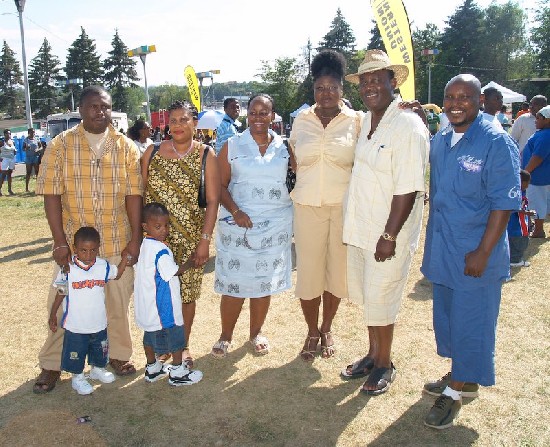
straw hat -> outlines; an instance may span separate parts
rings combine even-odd
[[[409,73],[408,67],[404,65],[392,65],[387,54],[381,50],[376,49],[372,50],[368,50],[363,61],[359,67],[357,73],[347,75],[345,79],[355,84],[359,84],[359,75],[385,69],[386,70],[391,70],[394,72],[398,87],[406,81]]]

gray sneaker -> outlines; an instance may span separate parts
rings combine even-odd
[[[452,426],[454,419],[458,414],[462,405],[461,400],[455,400],[451,397],[442,394],[435,402],[425,419],[424,424],[429,427],[437,429],[444,429]]]
[[[441,379],[425,383],[423,390],[426,393],[435,396],[440,396],[446,387],[450,384],[451,378],[451,372],[447,372]],[[469,398],[474,398],[478,396],[479,392],[479,385],[476,383],[468,383],[468,382],[464,384],[462,391],[462,397]]]

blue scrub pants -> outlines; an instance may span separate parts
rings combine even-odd
[[[452,289],[439,284],[433,284],[433,320],[437,349],[437,353],[441,356],[452,359],[452,379],[458,381],[476,383],[485,386],[495,385],[495,373],[494,360],[496,328],[501,297],[502,283],[499,282],[489,286],[465,290]]]

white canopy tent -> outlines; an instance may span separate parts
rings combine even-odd
[[[298,115],[299,112],[310,107],[309,104],[305,103],[299,107],[299,108],[292,112],[290,114],[291,117],[294,118]]]
[[[503,103],[508,104],[516,102],[522,102],[526,101],[526,96],[522,94],[513,91],[493,81],[491,81],[482,88],[482,93],[486,89],[490,87],[494,87],[502,93],[503,97]]]

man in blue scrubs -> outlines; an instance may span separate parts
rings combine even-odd
[[[430,154],[430,207],[422,271],[433,284],[433,320],[438,355],[452,359],[451,371],[438,381],[427,383],[424,388],[425,393],[440,395],[424,421],[426,426],[439,429],[450,427],[460,409],[462,397],[476,397],[478,385],[489,386],[495,384],[494,357],[496,325],[499,311],[502,284],[509,276],[509,251],[506,228],[511,210],[521,209],[518,148],[507,133],[484,120],[479,110],[481,91],[480,81],[472,75],[462,74],[451,79],[446,85],[444,95],[444,107],[451,126],[432,138]]]

